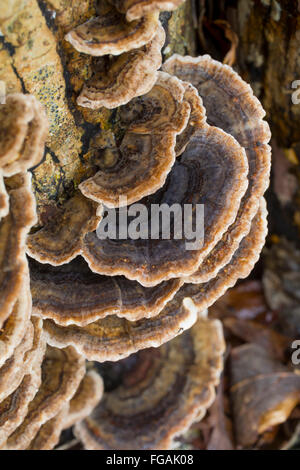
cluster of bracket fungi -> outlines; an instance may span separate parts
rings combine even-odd
[[[116,109],[120,133],[101,153],[98,173],[81,184],[72,197],[42,226],[38,225],[29,169],[41,160],[47,131],[47,117],[35,97],[21,94],[8,95],[5,104],[0,107],[0,449],[51,449],[57,444],[62,430],[75,424],[74,432],[86,449],[165,449],[174,445],[174,439],[203,416],[212,402],[221,371],[224,342],[220,322],[207,318],[207,309],[240,278],[247,277],[259,257],[267,232],[266,207],[263,195],[268,185],[270,168],[269,127],[263,119],[265,113],[249,86],[231,68],[205,56],[194,58],[174,55],[161,66],[161,52],[165,34],[159,22],[159,11],[176,8],[182,1],[144,0],[110,0],[110,4],[100,4],[97,17],[69,32],[66,38],[78,51],[100,57],[91,80],[84,86],[77,104],[95,109],[103,106]],[[152,204],[205,204],[204,240],[201,248],[186,251],[184,239],[99,239],[96,230],[105,210],[120,209],[121,196],[126,196],[129,206],[139,200],[148,207]],[[118,364],[119,383],[103,392],[101,367],[107,361]]]

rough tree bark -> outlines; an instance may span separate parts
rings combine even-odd
[[[291,86],[295,80],[300,80],[300,0],[222,0],[218,3],[211,0],[198,0],[200,16],[200,39],[204,37],[204,46],[202,41],[202,52],[208,52],[221,61],[224,56],[223,44],[227,40],[220,41],[220,36],[216,30],[216,20],[226,20],[238,37],[235,67],[247,82],[251,83],[255,93],[261,101],[267,113],[267,119],[272,129],[273,164],[272,183],[271,190],[268,195],[271,227],[270,233],[284,234],[295,241],[299,240],[300,219],[300,104],[293,103],[292,94],[297,90]]]
[[[92,57],[79,53],[63,39],[66,32],[95,14],[95,0],[2,0],[0,15],[0,79],[6,83],[6,92],[22,91],[34,94],[46,106],[51,126],[43,162],[33,170],[33,184],[37,198],[40,221],[44,221],[52,207],[70,197],[80,182],[95,171],[92,161],[97,147],[110,138],[115,126],[115,110],[110,111],[103,108],[98,111],[77,107],[76,98],[84,83],[90,77]],[[195,54],[195,35],[192,5],[189,0],[173,13],[162,13],[161,19],[166,30],[167,38],[163,51],[166,58],[174,52]]]

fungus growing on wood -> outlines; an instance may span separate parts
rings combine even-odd
[[[102,207],[97,205],[92,201],[86,198],[79,192],[78,192],[61,207],[57,207],[55,213],[50,215],[46,223],[42,228],[28,236],[27,243],[27,253],[33,258],[37,260],[41,263],[48,263],[55,266],[67,263],[76,257],[81,252],[81,243],[82,239],[87,232],[96,229],[101,217]]]
[[[141,97],[135,98],[119,109],[120,127],[124,129],[125,133],[119,145],[99,151],[97,162],[101,168],[94,176],[86,180],[78,186],[85,196],[103,204],[108,208],[121,206],[120,197],[126,198],[125,204],[129,205],[158,190],[164,183],[175,161],[175,147],[176,135],[180,134],[186,126],[190,112],[190,106],[184,99],[185,90],[179,79],[162,72],[158,72],[158,78],[152,90]]]
[[[31,187],[31,175],[28,173],[22,173],[5,179],[6,188],[9,195],[9,211],[8,215],[0,220],[0,329],[9,316],[17,300],[24,281],[28,278],[27,267],[27,262],[25,254],[25,246],[27,234],[36,221],[35,201]]]
[[[40,103],[34,96],[15,93],[7,96],[5,104],[1,104],[0,111],[0,166],[4,176],[11,176],[17,173],[23,172],[39,163],[42,158],[44,151],[44,145],[48,129],[48,121],[43,107]]]
[[[14,391],[2,401],[0,403],[0,450],[5,446],[7,439],[18,427],[23,422],[28,411],[29,404],[34,398],[41,383],[41,365],[44,354],[37,354],[36,358],[29,372],[24,377],[22,381],[15,391]],[[44,353],[46,346],[45,340],[43,343],[43,353]]]
[[[84,86],[76,102],[81,106],[96,109],[103,107],[111,109],[127,103],[133,98],[144,94],[151,90],[157,79],[157,71],[160,67],[162,62],[161,50],[165,41],[165,33],[163,28],[159,22],[155,36],[151,41],[138,49],[134,49],[117,57],[111,58],[100,58],[95,65],[95,70],[94,74],[91,78]]]
[[[149,13],[135,21],[131,22],[127,21],[124,14],[118,12],[116,8],[103,1],[97,3],[97,16],[92,18],[68,32],[64,39],[70,42],[77,51],[95,56],[112,55],[118,55],[141,47],[152,40],[157,30],[159,12]]]
[[[83,241],[82,254],[88,263],[92,271],[108,275],[123,275],[132,280],[136,280],[145,286],[153,286],[165,280],[190,274],[195,271],[201,262],[217,243],[228,228],[235,220],[241,199],[247,189],[247,175],[248,167],[245,153],[234,138],[217,128],[205,125],[194,134],[179,161],[175,162],[165,184],[160,190],[141,201],[147,209],[146,221],[151,230],[151,237],[135,239],[107,239],[99,238],[96,232],[87,234]],[[194,246],[187,249],[187,235],[183,232],[182,215],[175,220],[170,220],[170,234],[166,237],[162,237],[163,229],[153,210],[163,204],[171,207],[175,202],[185,217],[191,219],[193,228],[197,224],[197,236],[202,235],[201,227],[204,227],[204,235]],[[201,218],[201,213],[196,221],[196,209],[201,204],[205,204],[205,219]],[[190,215],[184,214],[186,203],[193,209]],[[153,227],[158,232],[155,240],[152,234]],[[132,221],[128,216],[128,227]],[[195,232],[191,237],[195,241]]]
[[[27,449],[30,450],[51,450],[58,444],[62,430],[72,426],[89,415],[93,409],[99,402],[103,394],[103,381],[99,374],[92,370],[90,370],[83,378],[73,398],[63,406],[60,412],[42,425]]]
[[[186,82],[181,82],[185,89],[184,99],[189,105],[191,110],[188,123],[186,127],[176,138],[176,146],[175,148],[176,156],[180,156],[186,148],[190,140],[197,131],[198,128],[202,128],[206,122],[206,111],[203,105],[202,100],[197,91],[192,85]]]
[[[178,279],[173,279],[162,283],[154,287],[146,288],[135,281],[131,281],[121,276],[102,276],[91,272],[88,266],[82,258],[77,258],[66,265],[59,267],[52,267],[46,264],[42,265],[32,260],[30,265],[31,290],[33,302],[33,314],[45,319],[53,319],[58,325],[67,326],[73,324],[83,326],[112,314],[132,320],[153,317],[158,314],[176,293],[183,283]]]
[[[15,348],[19,345],[23,338],[29,325],[29,321],[31,313],[31,307],[32,303],[31,301],[28,272],[24,271],[24,275],[25,279],[22,285],[17,298],[8,317],[0,330],[0,367],[2,367],[6,360],[12,356]]]
[[[15,348],[12,355],[7,359],[0,369],[0,402],[1,402],[18,388],[25,375],[29,373],[35,361],[42,360],[44,353],[44,346],[45,342],[43,334],[42,324],[42,320],[33,317],[29,323],[25,334],[21,341]]]
[[[268,144],[270,137],[270,130],[267,122],[263,120],[265,113],[259,101],[253,94],[251,87],[230,67],[212,59],[207,55],[194,58],[188,56],[184,57],[174,54],[163,66],[164,70],[190,83],[198,90],[206,110],[207,122],[220,128],[234,137],[245,150],[249,165],[248,188],[242,200],[236,220],[193,275],[189,277],[189,282],[205,282],[214,277],[220,269],[228,263],[243,237],[249,232],[252,220],[258,209],[260,200],[269,184],[270,164],[270,148]]]
[[[267,212],[265,199],[262,197],[260,208],[253,220],[250,232],[241,242],[239,247],[228,264],[218,272],[217,276],[206,283],[200,284],[185,284],[181,289],[187,296],[191,297],[198,309],[202,310],[209,307],[219,298],[225,293],[227,289],[234,286],[238,280],[246,277],[249,275],[260,256],[261,251],[264,245],[267,232]]]
[[[137,0],[139,1],[131,0],[109,0],[121,13],[126,13],[126,17],[128,21],[132,21],[139,18],[143,17],[147,13],[151,12],[172,11],[178,8],[185,0]]]
[[[173,338],[192,326],[196,322],[198,315],[198,311],[191,300],[183,298],[179,291],[175,296],[165,307],[160,314],[153,318],[140,320],[135,322],[122,319],[112,315],[82,327],[76,325],[72,325],[65,327],[60,326],[51,320],[44,320],[44,327],[48,343],[56,347],[63,348],[61,347],[72,346],[81,354],[89,360],[93,360],[101,362],[108,361],[118,361],[141,349],[152,347],[157,347]]]
[[[195,421],[200,420],[215,398],[215,387],[218,383],[222,367],[222,356],[225,348],[221,324],[218,320],[209,320],[201,317],[191,329],[156,350],[147,349],[123,361],[124,373],[119,373],[120,383],[113,389],[104,393],[103,399],[90,416],[75,426],[75,434],[83,443],[86,449],[158,449],[170,449],[174,444],[174,439],[183,433]]]
[[[22,374],[20,366],[22,365],[24,356],[27,351],[32,347],[33,341],[33,326],[30,321],[25,334],[20,342],[14,350],[12,355],[6,360],[0,369],[0,402],[4,399],[17,388],[22,379],[25,374]],[[15,382],[15,376],[20,374],[20,379]]]
[[[76,433],[87,449],[164,449],[173,446],[175,438],[203,415],[213,400],[221,369],[224,346],[220,322],[206,319],[204,311],[240,278],[248,275],[258,258],[266,235],[266,210],[263,195],[268,183],[270,158],[268,125],[263,121],[264,112],[251,90],[234,71],[207,56],[196,58],[173,56],[159,73],[165,32],[158,20],[159,11],[175,9],[183,0],[111,0],[98,6],[97,16],[74,28],[75,14],[70,28],[66,28],[64,18],[57,22],[60,40],[71,29],[66,38],[77,51],[99,57],[91,58],[79,54],[64,42],[62,53],[66,60],[57,63],[70,79],[65,88],[79,90],[86,76],[90,76],[77,101],[85,110],[74,107],[74,95],[63,92],[59,107],[70,102],[63,119],[50,123],[54,127],[68,125],[68,117],[74,121],[71,132],[51,135],[57,149],[64,138],[71,141],[56,158],[51,145],[44,158],[52,157],[53,165],[73,176],[59,181],[60,189],[50,195],[46,184],[45,199],[52,198],[50,211],[44,206],[40,218],[41,225],[34,228],[27,239],[33,300],[32,310],[25,245],[26,236],[36,222],[35,205],[27,170],[38,163],[43,155],[47,126],[45,113],[36,99],[28,95],[8,95],[6,103],[0,110],[0,449],[51,449],[57,444],[62,430],[75,424]],[[106,214],[121,214],[125,204],[130,212],[126,228],[134,224],[133,203],[139,201],[147,211],[146,224],[157,236],[101,238],[97,229],[105,205]],[[95,370],[85,371],[85,359],[102,362],[124,360],[124,372],[117,387],[103,393],[102,380]],[[194,233],[187,235],[181,214],[179,234],[175,215],[170,217],[170,236],[165,237],[152,208],[161,204],[171,208],[176,204],[184,214],[186,204],[192,209],[187,218]],[[97,173],[84,182],[79,174],[89,159],[97,166]],[[239,383],[233,385],[232,392],[244,397],[258,388]],[[93,153],[94,142],[105,141],[106,130],[113,137],[111,143]],[[295,400],[293,376],[291,394],[284,398],[284,415]],[[196,211],[199,204],[205,205],[203,232]],[[273,409],[264,416],[263,427],[274,423]],[[43,172],[34,175],[38,193],[43,186],[38,179]],[[110,109],[120,106],[115,112],[93,111],[103,106]],[[71,196],[65,182],[73,183],[75,192]],[[31,77],[25,76],[24,84],[32,89]],[[71,158],[62,159],[65,149],[70,150]],[[84,65],[77,77],[78,63]],[[40,97],[38,77],[35,90]],[[119,196],[127,196],[126,202],[120,202]],[[72,7],[65,14],[72,15]]]
[[[29,445],[26,450],[51,450],[58,444],[60,437],[62,431],[64,426],[65,420],[68,416],[69,404],[68,402],[57,415],[49,420],[44,424],[40,428],[36,435]]]
[[[73,348],[58,349],[48,346],[41,368],[42,370],[42,382],[34,398],[29,404],[27,413],[19,427],[9,436],[5,445],[5,449],[24,450],[28,447],[37,434],[41,427],[60,412],[67,402],[69,402],[75,393],[85,373],[85,363],[84,358],[77,353]]]
[[[71,400],[69,408],[68,413],[64,420],[63,427],[65,429],[70,427],[87,417],[98,404],[102,398],[104,389],[103,381],[99,374],[94,370],[89,370],[86,374],[82,380],[75,394]]]

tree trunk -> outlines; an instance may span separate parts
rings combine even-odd
[[[79,53],[67,42],[63,39],[66,32],[96,14],[94,0],[2,0],[0,16],[0,79],[6,83],[6,92],[22,91],[34,94],[46,106],[50,124],[50,131],[43,162],[33,170],[33,184],[37,198],[40,220],[43,220],[43,213],[47,213],[51,206],[62,202],[70,197],[81,181],[93,173],[91,162],[95,147],[93,143],[96,135],[98,144],[106,140],[114,130],[115,110],[101,109],[97,111],[77,106],[76,99],[84,83],[90,76],[93,57]],[[183,54],[195,54],[195,32],[193,24],[193,15],[192,4],[189,0],[173,13],[162,13],[161,19],[166,30],[167,38],[163,51],[166,57],[176,52]]]
[[[299,242],[300,210],[300,83],[294,82],[300,79],[300,0],[236,0],[215,2],[211,0],[198,0],[200,8],[200,37],[202,44],[202,52],[208,52],[221,61],[224,56],[224,42],[230,48],[230,43],[216,32],[216,20],[224,20],[228,22],[232,31],[237,34],[238,42],[234,66],[246,81],[250,83],[255,93],[262,103],[267,113],[267,118],[272,131],[273,166],[271,190],[268,192],[270,233],[285,236]]]

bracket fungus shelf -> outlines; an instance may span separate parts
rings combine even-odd
[[[147,13],[151,12],[170,11],[177,9],[185,0],[137,0],[139,1],[131,0],[109,0],[111,4],[115,5],[115,6],[120,12],[125,13],[128,21],[132,21],[139,18],[143,17]]]
[[[52,267],[48,265],[30,261],[31,289],[34,315],[38,316],[44,319],[51,319],[61,326],[75,325],[84,326],[109,315],[113,315],[133,321],[143,318],[150,318],[159,314],[167,303],[172,299],[183,283],[180,279],[174,279],[160,283],[156,286],[148,288],[144,287],[135,281],[131,281],[121,276],[102,276],[92,272],[82,258],[78,258],[61,267]]]
[[[203,416],[213,401],[223,365],[224,341],[221,322],[207,318],[207,309],[239,279],[248,275],[258,259],[266,237],[267,215],[264,193],[268,185],[270,168],[269,129],[263,108],[248,85],[229,67],[206,56],[196,57],[173,55],[162,65],[162,47],[170,39],[164,11],[186,8],[182,0],[105,0],[74,2],[38,2],[31,0],[27,6],[39,25],[49,47],[46,52],[26,22],[24,36],[33,39],[26,69],[7,57],[10,72],[15,69],[21,82],[0,107],[0,449],[52,449],[58,444],[62,431],[72,426],[77,437],[87,449],[168,449],[175,445],[176,438]],[[188,219],[198,243],[187,249],[192,237],[183,230],[180,237],[174,216],[169,213],[170,237],[163,238],[160,227],[155,235],[142,238],[100,237],[98,232],[111,214],[119,215],[127,211],[126,230],[134,222],[135,203],[147,210],[146,226],[151,228],[156,216],[153,207],[175,205],[183,212],[189,205]],[[23,58],[25,53],[11,33],[10,19],[0,20],[1,30]],[[120,370],[118,385],[110,389],[105,379],[106,370]],[[199,226],[198,207],[205,209]],[[24,26],[19,11],[13,12]]]
[[[0,272],[0,328],[10,314],[18,297],[24,283],[28,283],[28,275],[27,262],[25,253],[26,241],[26,237],[30,229],[36,222],[35,203],[34,197],[31,188],[31,175],[27,173],[22,173],[6,179],[6,188],[9,198],[9,214],[0,220],[0,261],[1,265]]]
[[[97,16],[78,26],[66,34],[65,38],[77,51],[95,56],[112,55],[118,55],[141,47],[150,42],[155,35],[158,27],[158,23],[159,13],[155,12],[147,14],[136,21],[130,22],[127,21],[124,14],[120,13],[114,6],[102,1],[97,4]]]
[[[120,129],[123,135],[120,144],[99,151],[98,159],[101,170],[92,177],[82,182],[78,187],[86,197],[103,204],[108,208],[120,206],[120,197],[126,200],[126,206],[137,201],[161,188],[175,161],[175,151],[176,137],[185,129],[190,113],[190,106],[184,99],[184,88],[180,80],[163,72],[158,72],[157,79],[152,89],[146,94],[140,97],[132,99],[128,104],[120,107],[118,115]]]
[[[103,107],[111,109],[127,103],[133,98],[144,94],[151,90],[157,79],[157,70],[161,67],[162,61],[161,50],[165,41],[165,33],[163,28],[159,22],[157,27],[156,34],[150,42],[139,48],[131,50],[119,56],[111,58],[107,57],[98,59],[94,64],[94,73],[90,80],[85,84],[76,102],[81,106],[96,109]]]
[[[253,94],[251,87],[241,79],[237,73],[230,67],[214,60],[206,55],[198,58],[184,57],[175,54],[162,65],[164,70],[190,83],[197,89],[205,107],[208,123],[222,129],[234,137],[245,150],[249,167],[247,191],[242,199],[238,214],[235,221],[216,246],[194,274],[189,278],[189,282],[203,283],[215,276],[220,269],[227,264],[244,236],[249,232],[252,220],[258,209],[260,201],[269,184],[271,158],[269,142],[270,138],[270,130],[267,122],[263,120],[265,113],[259,101]]]
[[[88,360],[101,362],[110,361],[117,361],[130,355],[142,349],[153,347],[158,347],[191,327],[198,320],[198,310],[191,299],[185,297],[183,291],[179,291],[172,300],[168,302],[164,308],[157,316],[148,319],[146,318],[136,321],[129,321],[124,318],[120,318],[115,315],[110,315],[103,319],[90,323],[85,326],[71,325],[64,327],[59,325],[52,320],[44,320],[44,328],[48,343],[56,347],[61,348],[68,346],[72,346]]]
[[[151,225],[152,207],[164,204],[170,207],[174,203],[180,204],[182,210],[188,203],[192,208],[191,218],[196,224],[196,205],[205,205],[205,216],[204,239],[199,248],[190,250],[186,249],[187,238],[178,236],[174,224],[170,230],[170,239],[153,238],[130,240],[99,239],[96,232],[87,234],[83,241],[82,254],[92,270],[100,274],[113,275],[123,275],[146,286],[153,286],[165,280],[190,274],[195,271],[203,259],[218,242],[226,230],[235,220],[241,199],[247,189],[247,177],[248,167],[244,150],[239,145],[232,137],[216,127],[206,125],[194,134],[180,159],[175,162],[165,183],[156,193],[141,201],[147,208],[149,216],[149,225]],[[128,211],[130,215],[130,206]]]
[[[50,213],[44,226],[40,229],[29,235],[27,241],[27,253],[33,258],[37,260],[41,263],[48,263],[55,266],[58,266],[69,262],[77,256],[81,251],[81,242],[86,233],[96,229],[101,218],[102,206],[97,205],[92,201],[86,198],[78,191],[74,196],[67,201],[63,206],[57,207]]]
[[[21,384],[4,402],[0,403],[0,408],[6,409],[6,413],[3,413],[3,424],[0,419],[0,448],[7,450],[25,450],[30,447],[31,443],[37,438],[41,440],[41,435],[37,436],[39,432],[43,433],[42,427],[65,409],[67,403],[71,408],[72,397],[76,396],[77,391],[80,386],[85,374],[85,361],[73,348],[58,349],[47,346],[44,356],[37,366],[31,370],[29,376],[36,376],[35,381],[36,387],[33,394],[28,396],[26,406],[24,406],[22,400],[19,404],[17,398]],[[100,400],[102,391],[99,388],[95,393]],[[60,431],[62,431],[64,424],[64,420],[60,423]],[[14,419],[14,415],[18,415],[18,420]],[[65,417],[67,420],[68,412]]]
[[[0,142],[1,146],[0,155],[0,166],[4,176],[8,177],[25,171],[39,163],[44,152],[44,145],[48,130],[48,123],[45,111],[39,101],[33,95],[15,94],[11,94],[6,97],[6,102],[0,106],[0,120],[1,124],[0,131]]]
[[[209,320],[202,317],[193,328],[156,350],[146,349],[124,361],[124,371],[119,372],[120,382],[113,390],[105,392],[102,400],[91,415],[75,426],[75,433],[82,441],[86,449],[94,450],[125,449],[167,449],[172,447],[175,438],[180,435],[195,421],[201,419],[214,399],[215,393],[214,387],[218,384],[222,366],[222,357],[225,348],[221,325],[218,320]],[[126,361],[130,363],[126,368]]]

